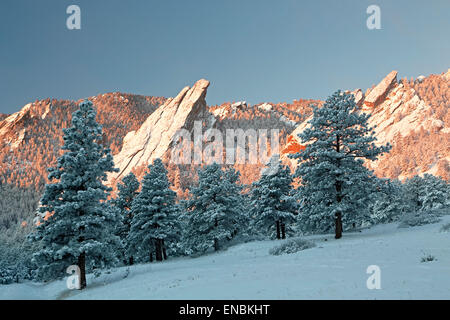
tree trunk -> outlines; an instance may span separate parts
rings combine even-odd
[[[133,265],[134,264],[134,260],[133,256],[130,256],[129,259],[129,265]]]
[[[335,239],[338,239],[342,237],[342,233],[343,229],[342,224],[342,213],[339,211],[335,213]]]
[[[219,242],[217,238],[215,238],[214,241],[214,250],[217,251],[219,250]],[[215,219],[215,228],[219,227],[218,226],[218,221],[216,217]]]
[[[155,239],[155,249],[156,261],[162,261],[162,250],[161,239]]]
[[[83,252],[79,255],[77,264],[80,270],[79,281],[80,287],[79,289],[81,290],[85,288],[86,288],[86,270],[85,265],[86,259],[85,252]]]
[[[277,238],[277,239],[281,239],[280,230],[280,222],[278,219],[276,222]]]
[[[217,251],[219,250],[219,242],[217,238],[215,238],[214,241],[214,250]]]
[[[150,262],[153,262],[153,252],[150,252],[149,256]]]
[[[164,239],[161,240],[162,245],[162,249],[163,257],[164,260],[167,260],[167,256],[166,249],[164,241]]]
[[[285,228],[285,224],[283,223],[281,223],[281,235],[282,239],[286,239]]]
[[[340,239],[342,236],[343,227],[342,226],[342,213],[341,211],[337,211],[336,213],[335,211],[335,239]],[[339,173],[336,177],[335,185],[336,193],[336,197],[337,203],[341,203],[342,199],[342,181],[340,181],[340,176]],[[339,154],[340,152],[340,147],[341,143],[339,134],[336,137],[336,150]],[[337,160],[337,167],[340,168],[341,166],[341,162],[339,157]]]

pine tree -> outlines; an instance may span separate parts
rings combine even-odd
[[[404,194],[410,211],[417,212],[432,209],[439,209],[450,205],[450,189],[448,183],[440,178],[429,174],[424,174],[423,178],[417,175],[405,180],[403,187],[404,189]]]
[[[177,220],[178,207],[175,202],[176,197],[176,193],[170,189],[170,185],[167,175],[167,171],[160,159],[155,159],[153,164],[148,166],[149,172],[143,177],[141,192],[137,195],[132,204],[131,215],[132,213],[131,227],[127,238],[129,254],[138,256],[142,262],[147,256],[152,263],[154,254],[157,261],[161,261],[167,258],[167,252],[166,247],[168,241],[173,248],[178,238],[179,234]]]
[[[294,176],[301,178],[301,185],[299,192],[302,207],[300,211],[300,220],[301,227],[310,231],[328,231],[332,223],[332,215],[334,215],[335,235],[336,240],[342,236],[343,224],[354,225],[360,221],[358,215],[368,215],[367,200],[373,190],[374,182],[374,175],[363,164],[365,159],[370,160],[376,160],[379,155],[390,150],[390,145],[378,147],[374,144],[375,138],[373,128],[368,127],[369,114],[361,113],[354,101],[353,95],[337,91],[327,99],[323,107],[313,107],[313,118],[309,122],[310,128],[305,129],[299,136],[306,147],[303,151],[293,156],[298,159],[299,165]]]
[[[377,179],[376,187],[376,191],[374,194],[374,198],[370,206],[371,216],[372,223],[376,224],[379,223],[386,223],[396,221],[407,211],[407,204],[405,200],[402,186],[398,180],[392,181],[388,179]]]
[[[64,144],[62,148],[66,152],[58,159],[56,167],[48,169],[49,173],[48,179],[55,182],[47,185],[40,202],[38,221],[39,225],[30,238],[35,241],[40,241],[42,249],[34,255],[34,260],[39,267],[38,273],[42,278],[51,279],[63,275],[67,267],[76,264],[80,270],[80,289],[86,288],[86,270],[100,269],[117,261],[114,249],[118,239],[111,233],[117,222],[117,217],[114,210],[110,210],[105,201],[111,189],[103,184],[107,177],[107,173],[116,171],[110,149],[102,144],[102,128],[96,121],[96,112],[91,102],[86,100],[79,104],[79,109],[73,113],[71,127],[64,130]]]
[[[421,176],[416,175],[411,178],[406,179],[403,185],[404,193],[407,203],[409,211],[416,212],[422,209],[421,197],[421,191],[423,182]]]
[[[140,186],[140,184],[135,175],[131,172],[127,175],[126,175],[118,185],[118,193],[117,198],[112,201],[112,204],[118,208],[120,212],[122,218],[122,223],[118,231],[118,236],[121,238],[122,244],[123,259],[127,255],[123,252],[126,247],[126,243],[128,235],[130,231],[132,218],[132,214],[131,210],[133,201],[138,194],[138,190]],[[129,256],[127,261],[123,261],[131,266],[133,263],[133,256]]]
[[[293,178],[288,167],[282,165],[281,161],[277,160],[275,166],[269,166],[266,170],[262,172],[261,178],[252,184],[251,199],[251,211],[256,229],[265,232],[269,232],[270,236],[276,235],[277,239],[286,239],[286,227],[294,222],[297,209],[297,203],[294,195],[292,186]]]
[[[239,183],[239,173],[232,168],[223,171],[217,163],[214,163],[205,167],[198,172],[198,186],[194,187],[190,190],[190,196],[185,205],[187,211],[184,216],[186,220],[186,229],[184,235],[183,246],[187,254],[198,253],[202,253],[213,247],[215,251],[219,250],[222,243],[230,240],[237,235],[239,231],[245,228],[245,216],[243,212],[243,205],[244,201],[241,193],[242,187]]]
[[[450,206],[450,185],[445,181],[439,177],[429,174],[424,174],[423,178],[424,186],[423,195],[421,196],[422,210],[439,209]]]

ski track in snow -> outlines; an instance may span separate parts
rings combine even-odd
[[[361,232],[345,233],[342,239],[336,241],[332,235],[317,235],[304,238],[315,241],[316,247],[293,254],[273,256],[268,253],[270,248],[278,245],[281,241],[258,241],[237,245],[219,253],[213,253],[197,258],[184,257],[170,259],[163,263],[142,264],[131,267],[126,278],[127,267],[113,269],[110,274],[103,273],[99,278],[88,275],[88,288],[82,291],[66,289],[66,279],[45,284],[31,282],[0,286],[0,299],[450,299],[450,232],[440,232],[441,225],[450,222],[450,216],[444,216],[440,223],[403,229],[397,229],[397,223],[375,226]],[[368,265],[378,265],[381,270],[381,290],[367,290],[366,283],[369,276],[366,272]],[[437,260],[424,263],[420,261],[422,257],[429,254],[433,255]]]

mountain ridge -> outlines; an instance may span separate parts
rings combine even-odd
[[[431,173],[449,179],[449,160],[450,150],[448,149],[450,118],[449,111],[450,91],[448,87],[450,76],[450,70],[441,74],[418,78],[410,81],[406,79],[397,80],[397,72],[393,71],[375,86],[366,90],[356,89],[352,91],[358,104],[364,110],[372,113],[371,124],[376,124],[379,143],[394,142],[393,151],[379,160],[376,165],[369,165],[379,176],[393,178],[403,178],[422,173]],[[55,164],[62,141],[62,128],[70,126],[70,114],[76,107],[78,101],[45,99],[29,103],[19,111],[11,115],[0,115],[0,182],[25,187],[30,186],[39,189],[47,182],[46,168]],[[312,112],[311,104],[321,105],[324,101],[303,99],[295,100],[291,103],[277,103],[265,102],[251,106],[245,102],[229,103],[211,106],[206,104],[206,89],[201,98],[200,109],[192,117],[191,122],[196,119],[209,122],[208,126],[224,130],[231,128],[281,128],[280,141],[282,152],[286,149],[293,153],[299,146],[289,149],[290,143],[299,143],[295,135],[306,125],[306,121]],[[125,141],[140,139],[136,134],[159,107],[164,107],[159,112],[163,111],[171,102],[175,105],[172,98],[146,96],[115,92],[102,94],[90,98],[98,109],[98,119],[104,129],[105,142],[109,144],[116,159],[123,152]],[[164,146],[155,145],[159,150],[155,156],[166,157],[175,131],[185,126],[186,117],[180,117],[179,123],[168,129],[171,133],[164,136]],[[242,171],[244,183],[248,183],[258,178],[260,170],[265,164],[235,166]],[[146,160],[130,167],[142,173],[146,163],[155,157],[149,156]],[[173,179],[180,174],[180,167],[169,166]],[[157,122],[154,117],[146,130],[153,129]],[[160,123],[159,133],[163,134],[164,124]],[[187,179],[182,189],[185,189],[192,179]],[[188,92],[190,87],[185,87],[179,92]],[[122,162],[118,160],[116,164],[120,167]],[[192,109],[191,103],[184,105]],[[181,180],[190,175],[185,174]]]

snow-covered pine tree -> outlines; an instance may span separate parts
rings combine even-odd
[[[39,241],[43,248],[34,255],[34,260],[38,266],[38,276],[47,279],[60,277],[70,265],[78,265],[80,272],[80,289],[86,288],[86,270],[100,269],[117,261],[114,244],[118,242],[118,238],[111,232],[116,226],[118,218],[114,210],[109,210],[105,201],[111,189],[103,184],[107,177],[107,173],[116,171],[110,149],[103,145],[102,128],[96,121],[96,111],[90,101],[86,100],[79,104],[79,109],[73,113],[71,127],[63,130],[64,134],[64,144],[62,148],[65,152],[58,160],[56,167],[49,169],[49,180],[54,182],[47,185],[40,202],[38,221],[39,225],[34,233],[30,234],[30,240]]]
[[[422,204],[422,210],[439,209],[450,206],[450,184],[441,178],[430,174],[424,174],[423,179],[424,183],[423,194],[420,199]]]
[[[190,197],[185,203],[186,211],[184,215],[186,222],[186,227],[183,239],[183,247],[186,254],[199,253],[203,253],[212,247],[218,252],[222,243],[231,240],[241,230],[245,228],[245,222],[246,216],[243,212],[243,205],[244,201],[241,193],[242,187],[239,183],[239,173],[232,168],[223,171],[217,163],[213,163],[198,171],[198,185],[190,189]]]
[[[410,211],[415,212],[420,211],[422,206],[421,199],[421,191],[423,183],[422,178],[418,175],[416,175],[411,178],[407,178],[403,183],[403,187],[405,198],[407,202],[408,208]]]
[[[373,195],[374,197],[370,207],[371,212],[370,216],[373,224],[382,223],[386,223],[396,221],[406,212],[408,208],[404,196],[403,189],[401,183],[397,180],[392,181],[388,179],[377,179],[376,191]]]
[[[337,91],[328,98],[322,108],[314,106],[310,127],[304,130],[299,136],[306,147],[303,151],[294,155],[299,164],[295,176],[301,178],[301,185],[299,192],[302,206],[299,213],[300,227],[305,228],[309,231],[328,231],[332,224],[333,214],[336,240],[342,236],[343,224],[352,225],[357,224],[361,214],[368,215],[367,199],[373,189],[374,176],[363,164],[365,159],[370,160],[376,160],[379,155],[390,150],[390,145],[378,147],[374,144],[375,138],[373,129],[368,126],[369,115],[361,112],[355,103],[353,95]]]
[[[448,183],[440,178],[429,174],[424,174],[423,178],[417,175],[405,180],[403,185],[404,193],[409,209],[414,212],[432,209],[438,209],[450,205],[450,188]]]
[[[131,255],[127,257],[126,250],[126,246],[127,237],[130,231],[131,226],[132,214],[131,210],[133,201],[138,194],[138,190],[140,186],[140,184],[134,173],[130,172],[129,174],[124,177],[118,185],[118,194],[116,198],[112,200],[112,204],[119,209],[120,213],[122,217],[122,223],[119,228],[118,234],[122,242],[122,252],[124,263],[131,265],[133,264],[133,256]]]
[[[154,254],[157,261],[161,261],[167,258],[167,252],[166,247],[168,243],[173,247],[175,240],[177,242],[179,233],[177,221],[178,207],[175,202],[176,198],[176,193],[170,189],[170,184],[168,180],[166,168],[160,159],[155,159],[153,163],[148,166],[149,172],[143,177],[141,191],[135,198],[132,204],[131,215],[132,213],[131,227],[127,239],[129,255],[134,255],[143,261],[147,256],[152,263]]]
[[[293,184],[292,186],[293,179],[290,170],[287,166],[283,166],[281,162],[278,158],[275,165],[269,164],[268,168],[262,172],[260,179],[252,184],[252,188],[250,196],[251,202],[251,207],[252,223],[257,231],[268,234],[272,237],[276,236],[276,239],[286,239],[286,229],[295,222],[295,217],[298,207],[294,194]]]

